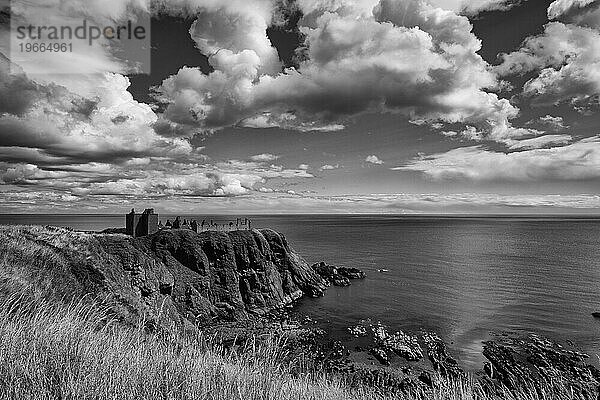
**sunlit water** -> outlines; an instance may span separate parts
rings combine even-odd
[[[490,338],[492,332],[535,332],[560,340],[570,340],[583,350],[592,355],[600,354],[600,321],[593,318],[590,313],[600,310],[600,219],[534,218],[455,218],[371,216],[261,216],[252,218],[254,227],[269,227],[284,233],[293,247],[310,262],[322,261],[361,268],[367,272],[369,279],[354,282],[350,288],[331,288],[323,299],[304,299],[297,310],[326,323],[333,332],[342,337],[347,336],[346,328],[367,318],[384,323],[391,328],[417,332],[422,328],[435,331],[444,339],[461,362],[471,368],[482,367],[481,342]],[[76,229],[95,230],[124,225],[124,216],[0,216],[0,224],[19,223],[70,226]],[[211,217],[224,222],[227,217]],[[388,269],[388,273],[380,273],[377,269]]]

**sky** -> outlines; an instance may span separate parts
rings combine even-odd
[[[228,0],[38,0],[1,0],[0,81],[0,213],[120,213],[131,208],[154,208],[163,213],[244,214],[303,213],[478,214],[600,214],[600,0]],[[104,39],[76,54],[67,54],[51,63],[38,59],[21,62],[10,43],[15,21],[47,20],[49,9],[55,22],[86,19],[101,24],[116,24],[143,13],[151,19],[151,65],[142,65],[118,55],[114,45]]]

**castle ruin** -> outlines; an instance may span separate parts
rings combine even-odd
[[[126,215],[126,234],[135,237],[140,237],[149,235],[158,232],[159,226],[159,216],[154,211],[154,209],[147,209],[141,214],[136,214],[133,208],[130,213]]]

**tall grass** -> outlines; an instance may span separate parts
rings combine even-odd
[[[323,382],[317,385],[309,379],[291,379],[279,362],[276,345],[252,346],[242,352],[228,352],[200,336],[184,339],[175,335],[147,334],[141,329],[125,328],[105,320],[103,313],[81,303],[59,307],[40,300],[34,307],[23,307],[15,301],[5,301],[0,307],[0,375],[0,394],[3,398],[28,399],[297,399],[315,392],[315,398],[349,398],[344,388]],[[319,395],[325,385],[333,397]]]
[[[282,346],[274,339],[259,343],[254,342],[239,351],[230,351],[200,335],[185,338],[176,334],[148,333],[141,329],[123,327],[107,319],[102,307],[96,307],[82,303],[60,305],[42,300],[31,301],[26,298],[13,296],[0,301],[0,399],[206,399],[225,400],[280,399],[284,400],[303,399],[341,400],[346,399],[408,399],[461,400],[516,399],[531,400],[554,399],[584,399],[583,394],[573,394],[567,382],[526,387],[514,394],[502,388],[494,395],[486,394],[481,385],[469,379],[457,381],[440,380],[433,390],[404,395],[386,395],[374,388],[348,388],[341,380],[321,374],[292,375],[283,361]]]

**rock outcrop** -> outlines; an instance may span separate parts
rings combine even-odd
[[[50,227],[0,227],[0,257],[4,268],[21,269],[28,276],[18,278],[29,282],[34,289],[63,299],[88,297],[104,301],[121,321],[133,323],[144,320],[148,326],[179,326],[190,327],[218,321],[233,321],[288,305],[303,296],[322,296],[327,284],[289,245],[283,235],[269,229],[225,232],[208,232],[196,233],[190,230],[167,230],[142,238],[133,238],[119,234],[91,234]]]
[[[505,336],[496,341],[490,341],[484,342],[483,354],[488,360],[484,367],[485,374],[492,380],[509,388],[513,388],[524,382],[555,382],[564,381],[568,382],[579,392],[591,387],[597,390],[600,384],[600,371],[592,365],[585,364],[589,356],[580,352],[568,349],[557,343],[537,335],[532,334],[525,338]]]
[[[324,262],[320,262],[312,265],[311,268],[320,275],[322,279],[330,285],[345,287],[346,286],[350,286],[352,280],[359,279],[363,279],[367,276],[364,272],[356,268],[340,267],[329,265]]]
[[[448,352],[446,345],[438,335],[432,332],[423,332],[423,339],[425,343],[427,355],[435,371],[439,373],[441,376],[454,377],[454,378],[464,376],[464,372],[456,360]]]

